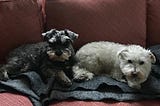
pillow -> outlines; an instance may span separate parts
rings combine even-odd
[[[0,61],[4,60],[6,54],[14,48],[22,44],[27,43],[36,42],[41,40],[41,33],[43,28],[42,25],[42,13],[40,7],[41,6],[38,6],[37,0],[2,0],[4,1],[0,1],[0,41]]]

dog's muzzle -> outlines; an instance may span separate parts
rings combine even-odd
[[[127,79],[134,80],[138,80],[136,81],[140,80],[138,81],[145,79],[145,74],[143,72],[139,71],[140,72],[132,72],[128,75],[127,76],[126,75]]]
[[[58,51],[55,51],[55,55],[60,56],[64,53],[60,50],[56,50]]]
[[[70,55],[71,57],[71,52],[67,50],[61,51],[62,50],[58,50],[54,51],[47,51],[47,55],[48,54],[50,60],[55,61],[60,61],[65,62],[63,61],[69,60]]]

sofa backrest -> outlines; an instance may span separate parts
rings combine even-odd
[[[147,46],[155,45],[156,44],[160,44],[160,0],[147,0]]]
[[[76,47],[79,47],[78,48],[86,43],[93,41],[105,40],[127,44],[138,44],[144,46],[146,45],[146,1],[144,0],[46,0],[46,3],[47,29],[53,28],[57,28],[62,29],[67,28],[76,32],[80,34],[79,38],[76,42]]]
[[[41,41],[41,34],[43,30],[48,30],[52,28],[63,29],[69,29],[79,34],[79,39],[75,43],[75,48],[78,48],[87,43],[93,41],[105,40],[127,44],[138,44],[144,46],[144,47],[152,45],[159,44],[160,42],[160,0],[0,0],[0,57],[0,61],[5,59],[5,57],[8,53],[10,51],[14,48],[20,45],[27,43],[37,42]]]

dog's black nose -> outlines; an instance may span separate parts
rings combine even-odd
[[[61,56],[63,52],[60,50],[58,50],[54,53],[58,56]]]
[[[132,77],[137,77],[137,73],[136,72],[132,72]]]

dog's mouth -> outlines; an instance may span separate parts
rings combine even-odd
[[[54,61],[58,61],[63,62],[67,60],[69,60],[69,58],[71,55],[72,54],[68,51],[62,51],[62,53],[56,53],[56,51],[47,51],[48,56],[50,60]]]
[[[126,77],[126,79],[133,81],[141,81],[146,78],[145,77],[145,76],[143,72],[138,72],[136,73],[132,72],[124,77]]]

